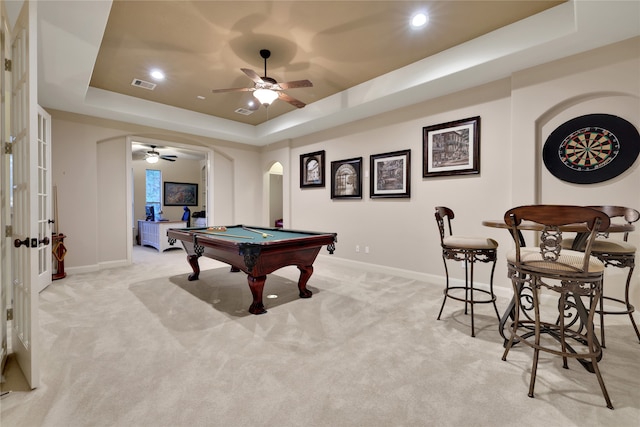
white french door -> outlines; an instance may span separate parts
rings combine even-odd
[[[39,293],[52,283],[52,246],[51,242],[52,232],[52,209],[51,196],[52,192],[51,175],[51,115],[37,104],[37,126],[36,145],[37,151],[35,160],[37,172],[37,236],[40,243],[37,248],[38,267],[37,272],[37,285],[35,290]],[[32,141],[31,148],[35,147]],[[33,162],[29,165],[33,168]]]
[[[0,372],[4,372],[4,368],[8,355],[7,311],[10,277],[9,237],[8,233],[2,232],[2,239],[0,239]],[[5,230],[10,222],[11,202],[10,198],[11,190],[11,170],[10,163],[11,159],[9,155],[2,155],[0,150],[0,230]],[[3,65],[0,71],[0,141],[10,141],[8,103],[10,97],[9,82],[9,74]],[[3,4],[0,4],[0,64],[4,64],[8,59],[9,45],[9,27]]]
[[[11,328],[11,343],[12,351],[31,388],[38,388],[40,379],[39,366],[39,342],[38,293],[51,279],[50,210],[50,118],[37,104],[37,46],[36,1],[24,2],[15,26],[11,30],[11,133],[13,140],[11,147],[13,162],[13,207],[11,219],[12,236],[11,255],[11,284],[13,316]]]

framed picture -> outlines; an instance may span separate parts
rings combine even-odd
[[[362,157],[350,159],[331,162],[331,198],[362,198]]]
[[[429,177],[472,174],[478,174],[480,170],[480,116],[466,119],[427,127],[423,127],[423,177]]]
[[[370,184],[370,198],[406,198],[410,197],[410,150],[403,150],[388,153],[373,155],[370,156],[370,171],[371,175]]]
[[[325,150],[317,151],[317,152],[300,155],[300,188],[311,187],[325,187]]]
[[[198,184],[191,183],[164,182],[164,206],[198,206]]]

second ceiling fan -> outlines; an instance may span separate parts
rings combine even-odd
[[[267,60],[272,53],[266,49],[262,49],[259,54],[264,60],[264,76],[260,77],[255,71],[245,68],[240,68],[250,79],[254,81],[254,88],[240,88],[218,89],[211,90],[213,93],[234,92],[253,92],[253,96],[263,105],[267,107],[276,99],[282,100],[298,108],[303,108],[306,104],[281,91],[288,89],[310,87],[314,86],[310,80],[302,80],[280,83],[274,79],[267,76]]]
[[[145,158],[148,163],[155,163],[160,159],[172,162],[176,162],[177,156],[175,155],[162,155],[157,151],[155,151],[156,147],[158,147],[154,145],[150,145],[151,149],[151,150],[146,152]]]

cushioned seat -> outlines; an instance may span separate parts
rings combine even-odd
[[[528,269],[534,271],[545,271],[554,270],[570,272],[573,271],[579,271],[583,268],[584,258],[584,252],[576,251],[565,249],[559,254],[558,258],[553,261],[546,260],[542,256],[539,248],[523,247],[520,250],[520,262],[527,264]],[[605,269],[604,263],[595,257],[590,257],[588,268],[590,272],[603,272]],[[513,249],[507,253],[506,257],[508,262],[513,263],[517,262],[517,250]]]
[[[608,229],[610,222],[609,217],[603,212],[586,207],[558,205],[533,205],[514,208],[506,212],[504,219],[514,237],[519,234],[518,226],[524,221],[530,221],[542,226],[539,245],[535,247],[523,247],[520,239],[515,239],[515,249],[507,253],[508,276],[512,282],[515,306],[510,327],[510,336],[501,359],[506,360],[508,353],[517,342],[534,348],[533,362],[528,396],[533,397],[538,364],[539,352],[542,351],[562,357],[564,368],[568,368],[567,358],[576,358],[595,374],[608,407],[613,408],[597,363],[602,358],[602,348],[595,337],[593,321],[601,294],[605,266],[601,260],[591,255],[592,245],[598,232]],[[569,224],[583,224],[587,232],[584,237],[585,244],[583,252],[563,248],[561,227]],[[560,299],[552,305],[559,313],[550,317],[547,311],[542,310],[543,294],[553,292]],[[550,336],[551,340],[541,340],[541,335]]]
[[[449,208],[440,206],[435,208],[435,216],[439,230],[441,243],[443,261],[445,266],[446,284],[443,301],[437,318],[439,321],[445,305],[448,298],[464,302],[466,307],[463,313],[467,314],[469,305],[471,312],[471,336],[475,337],[474,305],[492,303],[498,319],[500,318],[495,302],[496,298],[493,291],[493,276],[496,265],[498,242],[489,238],[473,236],[462,236],[453,235],[451,221],[454,217],[454,212]],[[476,262],[492,263],[490,278],[488,289],[478,288],[474,282],[474,266]],[[454,286],[450,284],[447,260],[464,262],[465,274],[465,281],[464,286]]]
[[[497,241],[489,238],[479,237],[455,236],[446,237],[442,240],[444,245],[451,248],[455,247],[469,249],[496,249],[498,245]]]
[[[635,253],[637,249],[634,245],[627,242],[622,241],[602,240],[595,240],[592,245],[591,249],[592,253],[598,252],[621,253]],[[585,245],[583,242],[577,249],[584,252]]]

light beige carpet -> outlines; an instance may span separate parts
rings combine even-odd
[[[202,258],[200,281],[188,282],[189,269],[184,252],[175,250],[159,254],[154,249],[135,247],[135,265],[87,274],[75,274],[54,283],[42,293],[40,311],[43,353],[41,387],[31,392],[14,390],[0,400],[2,426],[335,426],[640,426],[640,346],[627,319],[608,320],[606,353],[600,367],[616,410],[607,410],[595,377],[572,360],[569,370],[562,369],[560,358],[542,354],[534,400],[527,396],[532,351],[528,348],[515,346],[506,362],[500,360],[503,349],[492,307],[486,305],[476,307],[476,338],[470,338],[470,317],[463,314],[462,303],[448,301],[440,321],[435,320],[441,303],[443,283],[428,283],[341,266],[325,256],[318,259],[308,286],[314,293],[312,299],[297,298],[297,268],[285,268],[268,277],[265,287],[267,314],[256,316],[246,312],[252,299],[244,273],[229,273],[229,266]],[[504,273],[499,267],[495,277],[504,284]],[[499,310],[506,308],[506,298],[499,299]]]

